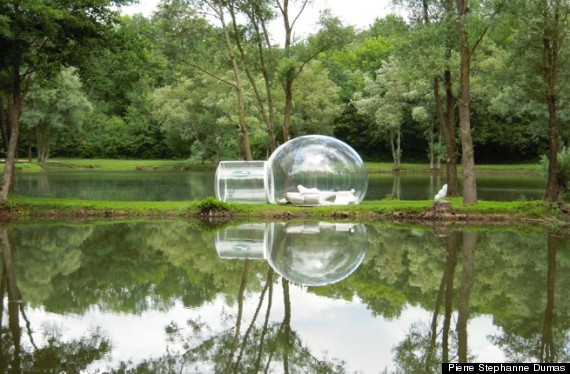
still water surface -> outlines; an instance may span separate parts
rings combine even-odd
[[[66,372],[146,372],[216,373],[227,372],[254,373],[266,371],[272,373],[376,373],[381,372],[440,373],[440,362],[466,359],[472,362],[534,361],[557,362],[570,361],[570,235],[533,226],[509,227],[432,227],[384,223],[293,222],[251,223],[214,228],[200,222],[172,221],[90,223],[46,222],[12,224],[0,227],[3,272],[1,321],[0,372],[18,368],[25,372],[54,370]]]
[[[16,193],[27,196],[88,199],[93,200],[118,200],[169,201],[200,200],[214,195],[214,172],[135,171],[128,172],[88,171],[49,171],[51,172],[31,173],[20,172],[16,175],[15,188]],[[424,173],[404,173],[400,174],[370,174],[368,191],[365,200],[379,200],[388,197],[393,197],[404,200],[419,200],[432,199],[445,182],[445,176],[437,176]],[[545,187],[545,179],[539,176],[533,175],[483,174],[477,176],[478,192],[479,199],[486,200],[504,201],[525,199],[529,200],[542,199]]]

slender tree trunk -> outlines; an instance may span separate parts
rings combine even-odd
[[[285,101],[284,113],[283,128],[283,140],[286,142],[292,138],[291,131],[291,123],[293,103],[293,79],[287,78],[284,85]]]
[[[434,97],[436,104],[438,118],[440,126],[440,132],[446,147],[447,158],[446,156],[446,175],[448,187],[448,196],[456,196],[458,189],[457,164],[457,147],[455,135],[455,98],[452,89],[451,72],[447,68],[444,74],[444,83],[446,95],[445,107],[440,95],[440,77],[434,77]]]
[[[7,152],[8,144],[8,120],[10,109],[9,111],[10,103],[11,99],[5,100],[5,96],[3,92],[0,92],[0,130],[2,137],[4,148]]]
[[[549,95],[547,99],[548,111],[549,118],[548,119],[548,138],[549,154],[548,159],[549,159],[547,183],[544,199],[549,202],[557,202],[559,198],[561,186],[561,177],[558,163],[559,141],[557,118],[556,101],[555,95]]]
[[[5,142],[6,150],[6,158],[5,165],[0,184],[0,205],[6,204],[9,194],[13,189],[13,183],[15,171],[15,165],[17,157],[17,147],[19,139],[20,127],[20,117],[22,110],[24,100],[29,90],[31,82],[31,74],[21,76],[20,73],[21,62],[19,57],[15,57],[12,63],[11,90],[7,106],[7,120],[6,122],[7,128],[2,128],[2,134]],[[26,83],[22,87],[22,82]]]
[[[457,0],[457,9],[459,20],[458,28],[460,45],[460,90],[459,99],[460,137],[462,149],[463,179],[463,200],[464,204],[477,204],[477,195],[475,169],[474,148],[471,134],[470,115],[470,72],[471,54],[466,27],[467,0]]]
[[[283,141],[285,142],[291,139],[291,122],[293,103],[293,93],[294,71],[293,67],[289,67],[288,71],[284,73],[284,77],[282,83],[285,99],[284,107],[283,130],[282,128],[283,136]],[[278,1],[283,19],[285,34],[285,40],[284,49],[286,58],[291,58],[292,34],[292,30],[291,23],[289,19],[288,7],[289,1],[287,0],[283,0],[283,4],[279,1]]]
[[[268,66],[265,60],[261,38],[258,39],[258,52],[260,56],[260,62],[262,73],[264,79],[269,111],[269,122],[271,125],[267,130],[272,132],[268,133],[269,153],[273,152],[277,148],[276,135],[274,131],[276,120],[274,100],[271,88],[271,81]],[[267,46],[267,51],[269,52],[270,60],[274,68],[278,66],[278,63],[273,52],[273,49],[269,33],[263,13],[259,5],[256,5],[255,10],[256,16],[260,21],[263,32],[263,37]]]
[[[543,26],[543,44],[542,48],[543,56],[543,79],[545,87],[545,93],[548,111],[548,132],[549,162],[547,184],[544,199],[550,202],[554,202],[558,201],[562,182],[558,162],[558,152],[560,151],[558,123],[557,116],[557,105],[558,99],[556,93],[556,85],[558,69],[558,56],[560,45],[558,32],[557,28],[561,27],[559,23],[560,11],[558,4],[552,4],[552,10],[553,14],[550,13],[549,5],[547,0],[542,0]]]
[[[428,152],[429,164],[429,168],[432,172],[433,171],[435,167],[435,154],[434,150],[435,146],[435,139],[434,126],[433,122],[430,121],[428,129],[428,134],[429,148]]]
[[[249,134],[249,128],[247,124],[245,112],[245,99],[244,90],[241,78],[240,70],[235,56],[225,20],[222,2],[218,0],[216,3],[217,11],[221,21],[226,45],[234,74],[236,85],[235,85],[238,103],[238,120],[241,132],[241,144],[244,158],[249,161],[253,160],[250,143]]]
[[[290,140],[292,136],[291,130],[293,106],[293,84],[297,74],[296,69],[291,65],[286,72],[283,72],[282,84],[285,98],[284,108],[283,129],[283,140],[286,141]],[[290,20],[289,15],[289,0],[275,0],[278,6],[282,15],[285,32],[284,55],[288,59],[292,57],[292,34],[294,24],[305,8],[309,1],[308,0],[304,0],[300,2],[301,9],[293,21]]]
[[[234,32],[234,39],[238,48],[243,66],[245,72],[254,92],[260,113],[265,124],[266,124],[268,135],[268,147],[271,153],[276,149],[276,144],[274,132],[274,123],[271,121],[275,118],[272,114],[272,96],[271,92],[268,88],[268,75],[266,71],[265,62],[263,56],[263,50],[261,44],[261,38],[257,22],[257,20],[253,14],[249,14],[249,18],[256,31],[259,54],[259,61],[261,66],[262,74],[266,83],[266,93],[268,97],[269,111],[268,115],[263,98],[259,89],[255,78],[251,72],[247,56],[241,42],[237,26],[235,10],[232,3],[229,6]]]
[[[401,167],[401,158],[402,154],[401,143],[401,130],[400,126],[398,126],[396,136],[396,149],[397,165],[398,171]]]
[[[453,84],[450,66],[447,65],[444,71],[443,79],[445,90],[445,109],[444,111],[439,94],[439,77],[435,77],[434,88],[434,95],[439,102],[439,106],[441,113],[437,113],[440,118],[440,129],[446,148],[447,155],[446,160],[446,173],[448,189],[447,196],[457,196],[458,192],[457,151],[455,110],[456,104],[456,99],[453,90]],[[444,55],[445,61],[449,63],[451,59],[453,45],[451,33],[446,33],[445,48],[445,53]],[[447,22],[451,23],[454,18],[454,0],[445,0],[443,4],[445,8]]]
[[[20,125],[19,116],[21,103],[19,103],[20,96],[20,92],[15,92],[12,96],[15,101],[12,106],[9,120],[11,129],[9,139],[4,170],[0,184],[0,205],[7,202],[9,193],[13,182],[16,158],[17,146],[19,137]]]

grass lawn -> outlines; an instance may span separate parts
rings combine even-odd
[[[448,199],[451,205],[451,211],[440,216],[426,218],[426,212],[433,212],[433,200],[410,201],[393,199],[373,201],[365,201],[358,205],[307,207],[287,205],[253,204],[237,204],[223,203],[211,198],[198,201],[97,201],[72,199],[38,198],[13,195],[7,207],[12,218],[41,217],[66,218],[75,217],[102,217],[106,218],[127,217],[159,217],[200,218],[234,220],[315,219],[333,219],[363,221],[390,219],[431,220],[444,221],[511,222],[531,221],[552,224],[564,224],[568,219],[559,206],[552,206],[542,201],[513,201],[509,202],[481,201],[475,206],[465,206],[460,197]]]

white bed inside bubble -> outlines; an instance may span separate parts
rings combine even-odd
[[[355,195],[355,190],[353,189],[349,191],[322,191],[316,188],[308,188],[298,184],[298,192],[286,192],[283,199],[278,200],[278,204],[290,204],[300,206],[320,206],[343,205],[348,205],[357,204],[358,201]]]

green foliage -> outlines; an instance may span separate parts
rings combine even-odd
[[[208,198],[201,200],[196,205],[198,212],[202,215],[206,215],[226,212],[230,210],[230,206],[226,203],[219,200],[213,197],[208,197]]]
[[[239,158],[241,151],[235,91],[228,83],[234,81],[221,31],[199,12],[204,2],[164,2],[149,19],[139,15],[120,18],[104,6],[91,11],[100,24],[77,14],[66,16],[67,8],[59,2],[45,2],[19,4],[28,11],[18,16],[6,2],[0,9],[0,46],[6,57],[0,65],[0,83],[5,92],[9,84],[10,51],[25,50],[24,61],[36,75],[23,114],[27,127],[19,151],[23,155],[29,144],[35,143],[35,128],[46,134],[53,128],[50,138],[50,157],[185,158],[200,162]],[[284,110],[283,82],[293,82],[292,132],[295,136],[311,133],[331,134],[345,140],[367,159],[385,161],[391,158],[386,129],[402,124],[402,156],[408,161],[425,160],[426,148],[440,153],[445,150],[437,144],[438,119],[433,94],[433,80],[447,69],[452,73],[451,92],[457,94],[458,62],[455,35],[454,15],[444,2],[427,1],[429,22],[425,23],[421,2],[397,0],[410,11],[410,20],[392,14],[378,19],[368,28],[357,30],[324,12],[317,26],[306,38],[293,40],[287,52],[276,43],[270,50],[261,32],[261,17],[268,20],[279,16],[268,2],[237,2],[235,10],[244,20],[237,29],[245,59],[235,51],[242,67],[246,116],[254,158],[263,160],[267,155],[267,128],[260,109],[270,107],[267,92],[272,92],[273,126],[279,143]],[[533,2],[521,7],[514,1],[501,8],[473,56],[473,73],[471,77],[471,110],[477,162],[536,161],[546,148],[544,125],[547,119],[541,70],[542,56],[528,45],[540,47],[540,18]],[[55,88],[52,79],[59,71],[62,65],[78,65],[82,84],[68,100],[58,99],[58,105],[38,106],[40,89],[45,92]],[[53,112],[64,104],[72,105],[72,99],[87,98],[96,110],[90,114],[86,107],[73,121],[84,126],[60,126],[63,120],[54,118]],[[484,27],[486,11],[493,11],[495,2],[482,2],[472,6],[469,18],[470,35],[475,38]],[[357,110],[351,101],[369,96],[371,82],[384,85],[380,101],[370,102],[370,111]],[[557,89],[560,103],[568,102],[566,85],[568,72],[560,68]],[[32,43],[35,33],[50,40],[50,48],[35,51]],[[400,80],[389,79],[386,71],[397,60]],[[558,117],[563,123],[570,117],[567,106],[559,105]],[[30,28],[25,14],[35,14],[37,29]],[[564,44],[560,53],[560,67],[570,55]],[[562,141],[570,140],[570,130],[561,125]],[[257,97],[246,74],[245,65],[251,78],[258,85]],[[378,75],[367,82],[366,77],[380,72],[385,82],[378,82]],[[49,126],[37,124],[40,118],[49,118]],[[95,5],[88,2],[81,5],[87,9]],[[401,91],[401,100],[392,94]]]
[[[332,135],[333,130],[332,127],[333,122],[341,112],[342,108],[339,101],[339,87],[334,84],[329,78],[326,70],[317,62],[313,62],[306,67],[298,78],[294,87],[294,95],[297,101],[293,118],[293,132],[295,136],[299,136],[309,134],[323,134]]]
[[[80,133],[84,119],[92,110],[92,106],[83,92],[80,80],[73,68],[67,68],[61,70],[58,76],[43,85],[39,85],[32,88],[26,97],[26,109],[20,119],[23,123],[23,130],[31,133],[30,137],[34,137],[40,163],[45,163],[56,139],[66,133]]]

